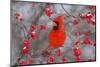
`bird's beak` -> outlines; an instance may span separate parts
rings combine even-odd
[[[54,22],[52,22],[52,26],[54,27],[58,25]]]

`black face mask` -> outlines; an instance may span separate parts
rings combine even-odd
[[[57,25],[58,26],[54,26],[53,29],[54,30],[58,30],[59,26],[59,22],[58,21],[54,21]]]

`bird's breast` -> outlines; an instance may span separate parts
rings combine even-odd
[[[49,43],[51,47],[55,48],[63,45],[66,38],[66,35],[64,31],[51,31],[49,35]]]

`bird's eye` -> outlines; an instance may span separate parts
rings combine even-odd
[[[56,24],[57,25],[53,27],[54,30],[58,30],[59,26],[59,22],[58,21],[54,21]]]

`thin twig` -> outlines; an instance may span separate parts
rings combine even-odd
[[[68,14],[70,13],[66,10],[65,9],[63,5],[61,3],[61,6],[66,13],[68,15],[74,18],[75,18],[75,16]]]
[[[28,34],[27,27],[23,24],[25,23],[22,23],[23,27],[26,31]]]
[[[24,39],[25,37],[25,32],[24,28],[20,26],[16,23],[15,24],[20,27],[20,30],[21,28],[24,33]]]

